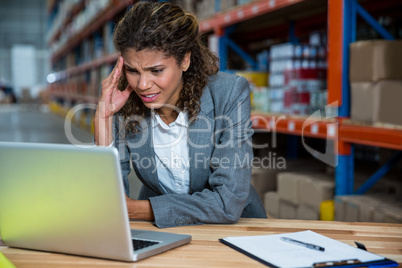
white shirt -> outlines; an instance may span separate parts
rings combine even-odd
[[[187,140],[188,136],[188,112],[180,112],[176,120],[168,125],[162,120],[158,114],[152,113],[152,118],[153,142],[156,160],[157,170],[160,186],[168,193],[188,194],[190,190],[189,159],[189,148]]]

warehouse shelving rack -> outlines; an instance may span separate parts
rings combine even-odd
[[[344,195],[356,193],[361,194],[382,177],[400,158],[402,154],[402,129],[360,125],[347,120],[350,115],[350,91],[348,79],[349,65],[349,44],[355,40],[356,23],[356,14],[360,15],[381,34],[388,39],[393,38],[354,0],[328,0],[328,45],[329,51],[328,66],[328,104],[337,103],[339,117],[319,120],[315,118],[304,118],[288,115],[252,114],[252,121],[254,129],[263,129],[280,133],[331,140],[335,141],[335,150],[338,156],[338,163],[335,174],[336,186],[336,195]],[[219,12],[219,0],[215,0],[216,15],[200,21],[200,30],[205,33],[212,32],[219,36],[219,54],[221,65],[221,70],[227,70],[228,48],[232,49],[247,61],[252,68],[256,65],[254,60],[239,46],[228,37],[235,30],[236,24],[257,18],[271,13],[280,12],[285,13],[297,4],[308,4],[320,2],[309,0],[256,0],[244,5],[236,7],[224,12]],[[387,148],[400,151],[393,157],[355,192],[353,179],[354,165],[353,144],[359,144]],[[105,23],[130,5],[133,1],[121,0],[112,0],[109,6],[86,27],[72,38],[66,45],[53,53],[51,59],[54,64],[69,51],[97,30]],[[81,65],[55,73],[56,81],[68,78],[106,64],[110,64],[117,60],[118,54],[114,53]],[[96,103],[97,99],[78,95],[70,94],[67,88],[62,91],[52,92],[54,97],[65,99],[75,98],[83,102],[91,102]],[[68,18],[64,23],[69,23],[80,9],[81,2],[76,5]],[[55,41],[60,35],[60,29],[50,38],[50,43]],[[290,28],[290,35],[294,34],[294,29]]]
[[[325,120],[315,121],[310,124],[305,123],[312,119],[304,119],[287,116],[278,121],[278,115],[253,115],[253,128],[267,129],[281,133],[335,140],[338,163],[336,167],[336,194],[341,195],[357,193],[361,194],[365,192],[388,171],[392,168],[401,156],[400,151],[362,185],[358,190],[354,193],[354,165],[353,144],[360,144],[402,150],[402,130],[378,127],[356,125],[344,119],[350,117],[349,59],[349,44],[356,40],[356,19],[357,13],[386,39],[394,39],[391,35],[369,15],[356,0],[328,0],[328,31],[329,35],[328,46],[329,53],[328,66],[328,105],[335,103],[338,107],[338,117],[336,122]],[[226,69],[227,53],[229,47],[233,49],[251,66],[256,66],[249,56],[232,42],[224,28],[239,22],[299,3],[308,1],[294,1],[290,0],[276,1],[265,1],[252,2],[248,4],[223,13],[218,14],[212,18],[201,22],[201,30],[206,31],[212,30],[220,37],[219,49],[221,62],[221,69]]]

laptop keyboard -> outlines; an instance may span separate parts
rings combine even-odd
[[[141,249],[157,244],[161,243],[160,242],[145,240],[136,239],[132,239],[133,243],[134,250],[137,250]]]

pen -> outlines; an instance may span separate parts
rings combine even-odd
[[[292,243],[298,245],[303,246],[307,248],[319,251],[325,251],[325,248],[320,246],[309,243],[304,242],[293,239],[286,237],[281,237],[280,239],[283,241]]]

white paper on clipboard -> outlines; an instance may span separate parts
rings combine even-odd
[[[223,239],[227,242],[266,262],[279,267],[293,268],[302,267],[312,267],[314,263],[319,263],[333,261],[340,261],[353,259],[357,259],[363,263],[375,261],[384,260],[384,257],[368,252],[338,241],[311,231],[302,231],[302,232],[278,234],[274,235],[258,236],[232,237],[227,237]],[[320,251],[307,248],[302,246],[289,243],[281,240],[281,237],[286,237],[324,247],[326,251]]]

